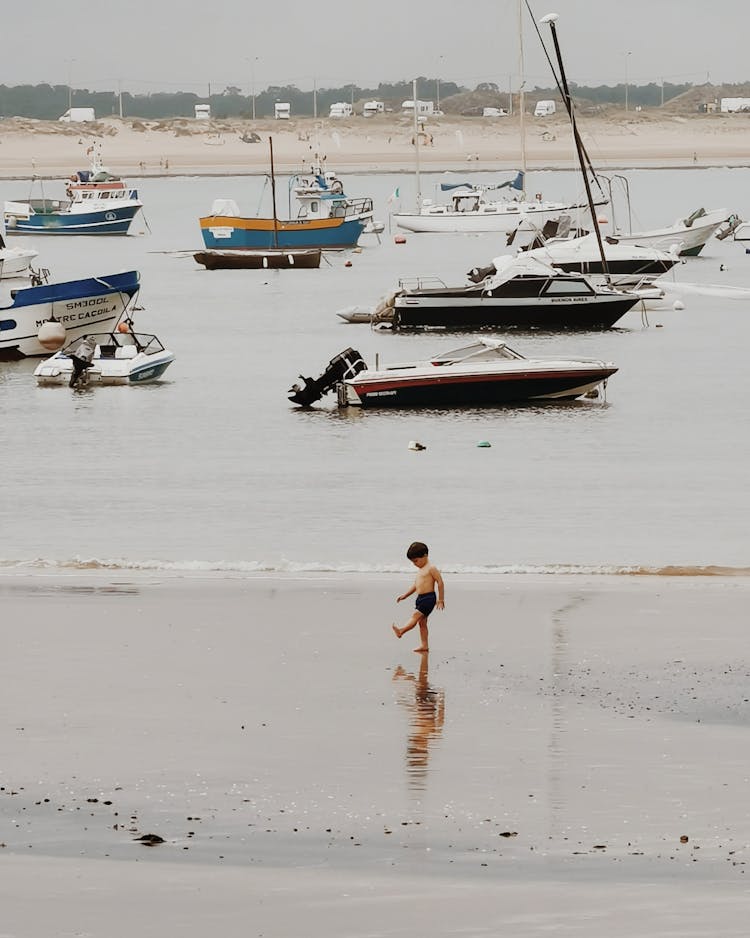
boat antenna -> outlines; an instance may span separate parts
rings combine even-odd
[[[537,23],[536,22],[528,0],[520,0],[525,3],[531,20],[541,44],[543,51],[551,70],[555,83],[564,103],[570,118],[570,100],[565,95],[562,88],[561,83],[548,52]],[[600,193],[604,196],[605,194],[599,181],[599,177],[594,167],[583,142],[581,141],[581,148],[585,158],[589,171],[596,182]]]
[[[416,201],[417,199],[416,209],[417,215],[420,212],[422,199],[421,194],[420,167],[420,150],[419,129],[417,109],[417,79],[413,79],[413,105],[415,160],[416,192]]]
[[[273,137],[269,136],[270,160],[271,178],[272,198],[274,234],[274,247],[278,249],[278,225],[276,201],[275,173],[274,166],[273,145],[272,138]]]
[[[598,223],[590,185],[586,169],[583,145],[577,127],[572,99],[570,95],[557,35],[555,23],[558,18],[558,14],[552,13],[543,17],[539,22],[549,24],[559,68],[561,89],[564,102],[570,118],[576,150],[585,187],[590,212],[602,262],[602,268],[607,282],[611,287],[611,279],[604,251],[600,227]]]
[[[518,34],[519,38],[518,57],[519,81],[519,130],[521,145],[521,170],[523,174],[522,178],[525,182],[527,166],[525,127],[525,75],[523,36],[523,11],[522,4],[523,0],[519,0],[518,7]],[[521,199],[525,200],[525,184],[521,191]]]

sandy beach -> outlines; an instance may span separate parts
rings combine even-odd
[[[327,155],[329,167],[341,172],[414,172],[413,124],[398,114],[373,118],[265,120],[251,121],[144,120],[107,118],[88,125],[13,119],[0,120],[0,178],[29,178],[32,174],[68,177],[73,170],[87,166],[86,151],[93,143],[101,143],[103,159],[112,171],[131,176],[197,174],[248,174],[268,172],[268,136],[273,135],[276,167],[281,172],[295,172],[306,169],[315,151]],[[750,122],[746,115],[670,115],[631,111],[608,116],[580,117],[579,128],[595,166],[601,169],[648,167],[747,166],[750,161]],[[428,120],[419,159],[424,171],[511,170],[520,166],[520,125],[517,117],[487,119],[444,116]],[[563,113],[547,117],[525,119],[528,168],[571,168],[576,165],[569,123]],[[245,142],[254,132],[261,141]]]
[[[393,602],[408,575],[225,577],[77,570],[69,574],[5,572],[0,578],[5,640],[0,672],[3,697],[0,839],[2,934],[8,938],[86,935],[278,936],[541,935],[737,936],[746,934],[748,818],[746,612],[750,582],[744,576],[447,576],[447,611],[432,616],[430,656],[414,655],[409,636],[397,642],[389,626],[407,613]],[[148,847],[146,834],[163,840]]]

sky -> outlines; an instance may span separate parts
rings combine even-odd
[[[496,82],[502,91],[519,88],[518,0],[377,0],[368,4],[351,0],[284,0],[278,5],[260,0],[122,0],[35,0],[14,5],[4,18],[0,85],[49,83],[98,90],[122,90],[138,93],[185,90],[202,95],[236,85],[246,95],[273,85],[293,85],[303,90],[356,84],[361,88],[423,76],[474,88],[479,82]],[[536,21],[549,12],[559,13],[557,27],[569,80],[580,85],[750,82],[750,59],[747,54],[748,0],[529,0]],[[528,12],[524,11],[524,73],[527,90],[553,84]]]

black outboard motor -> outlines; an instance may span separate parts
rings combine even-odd
[[[303,385],[296,384],[288,391],[289,400],[303,407],[307,407],[318,401],[338,383],[368,368],[359,352],[351,348],[347,348],[330,360],[323,372],[317,379],[301,376]]]
[[[485,267],[474,267],[468,272],[467,276],[470,281],[476,284],[482,283],[488,276],[492,276],[497,273],[496,267],[493,263]]]
[[[87,378],[86,371],[92,367],[96,346],[96,342],[94,338],[90,336],[83,336],[80,342],[75,349],[69,356],[72,362],[73,368],[69,383],[69,387],[76,388],[85,384]]]

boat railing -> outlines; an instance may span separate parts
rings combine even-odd
[[[350,217],[373,212],[373,203],[371,198],[361,198],[357,199],[348,199],[336,204],[331,213],[336,217]]]
[[[399,289],[408,292],[419,291],[427,289],[447,289],[446,283],[440,278],[435,275],[429,275],[425,276],[420,276],[408,277],[399,279]]]

